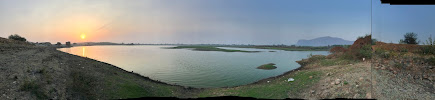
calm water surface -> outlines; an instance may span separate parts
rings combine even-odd
[[[137,45],[135,46],[86,46],[67,48],[61,48],[57,50],[69,53],[90,58],[109,63],[129,71],[133,71],[147,77],[171,84],[203,88],[210,87],[227,87],[242,85],[252,83],[262,79],[279,75],[296,68],[301,67],[295,61],[305,58],[310,54],[320,54],[325,55],[329,53],[326,51],[288,51],[264,49],[238,48],[221,47],[219,48],[253,51],[264,51],[256,53],[232,52],[206,51],[194,51],[186,49],[165,49],[161,47],[172,47],[174,46]],[[273,70],[267,70],[255,69],[259,66],[268,63],[276,63],[277,68]],[[268,52],[270,51],[277,51],[275,52]]]

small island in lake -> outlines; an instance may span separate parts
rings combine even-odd
[[[277,68],[274,63],[267,63],[269,64],[265,64],[258,67],[256,68],[259,69],[269,70],[276,69]]]

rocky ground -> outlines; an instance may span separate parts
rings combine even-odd
[[[114,99],[125,98],[148,97],[159,97],[163,96],[168,97],[190,97],[200,89],[185,88],[180,86],[171,85],[152,80],[134,73],[128,72],[109,64],[86,58],[65,53],[57,50],[51,47],[40,47],[28,45],[14,44],[7,41],[0,41],[0,98],[4,100],[11,99],[27,100],[32,99]]]
[[[303,98],[313,99],[336,98],[372,98],[371,89],[372,86],[370,81],[371,81],[370,73],[371,69],[369,62],[359,62],[361,63],[343,65],[325,66],[316,66],[308,65],[306,70],[319,71],[324,73],[321,78],[316,84],[312,86],[303,93]]]
[[[407,99],[430,100],[435,98],[435,67],[427,62],[428,55],[424,56],[410,53],[399,55],[394,57],[384,58],[381,56],[376,56],[372,59],[373,61],[373,83],[374,97],[380,99]]]

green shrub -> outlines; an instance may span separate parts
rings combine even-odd
[[[372,55],[371,45],[365,45],[359,50],[359,54],[357,54],[358,59],[359,58],[363,58],[370,59]]]
[[[316,62],[320,60],[326,59],[326,56],[322,55],[315,55],[309,54],[307,59],[303,59],[299,61],[295,61],[302,66],[304,66],[311,63]]]
[[[24,41],[25,43],[26,39],[25,38],[20,36],[16,34],[12,35],[11,35],[7,38],[20,41]]]
[[[321,60],[326,59],[326,56],[322,55],[314,55],[310,54],[309,59],[309,60],[315,62],[313,61],[317,61]]]
[[[374,54],[375,54],[383,58],[386,58],[387,59],[391,57],[390,51],[389,53],[388,51],[383,49],[377,48],[376,50],[375,48]]]
[[[434,55],[435,53],[435,46],[431,45],[425,45],[421,47],[420,48],[420,52],[423,54],[430,54]]]
[[[402,52],[408,52],[408,50],[404,48],[403,48],[398,51]]]
[[[426,63],[427,61],[430,65],[435,66],[435,57],[432,57],[428,59],[427,59]]]
[[[34,81],[24,81],[24,84],[21,85],[20,90],[23,91],[28,91],[34,95],[39,99],[46,99],[47,97],[48,96],[44,94],[40,89],[41,89],[39,85]]]
[[[371,45],[376,45],[377,39],[373,39],[372,37]]]

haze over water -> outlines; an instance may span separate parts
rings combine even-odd
[[[263,49],[241,48],[232,48],[222,47],[222,48],[243,50],[252,51],[264,51],[257,53],[231,52],[205,51],[194,51],[186,49],[162,49],[162,47],[173,47],[171,46],[83,46],[81,47],[64,48],[58,49],[61,51],[81,56],[85,56],[90,58],[109,63],[129,71],[133,71],[147,77],[171,84],[203,88],[208,87],[221,87],[242,85],[252,83],[262,79],[279,75],[296,68],[301,67],[295,61],[305,58],[310,54],[320,54],[325,55],[329,53],[326,51],[293,51],[271,50]],[[277,68],[273,70],[269,70],[255,69],[259,66],[268,63],[276,63]],[[275,52],[268,52],[270,51],[277,51]]]

